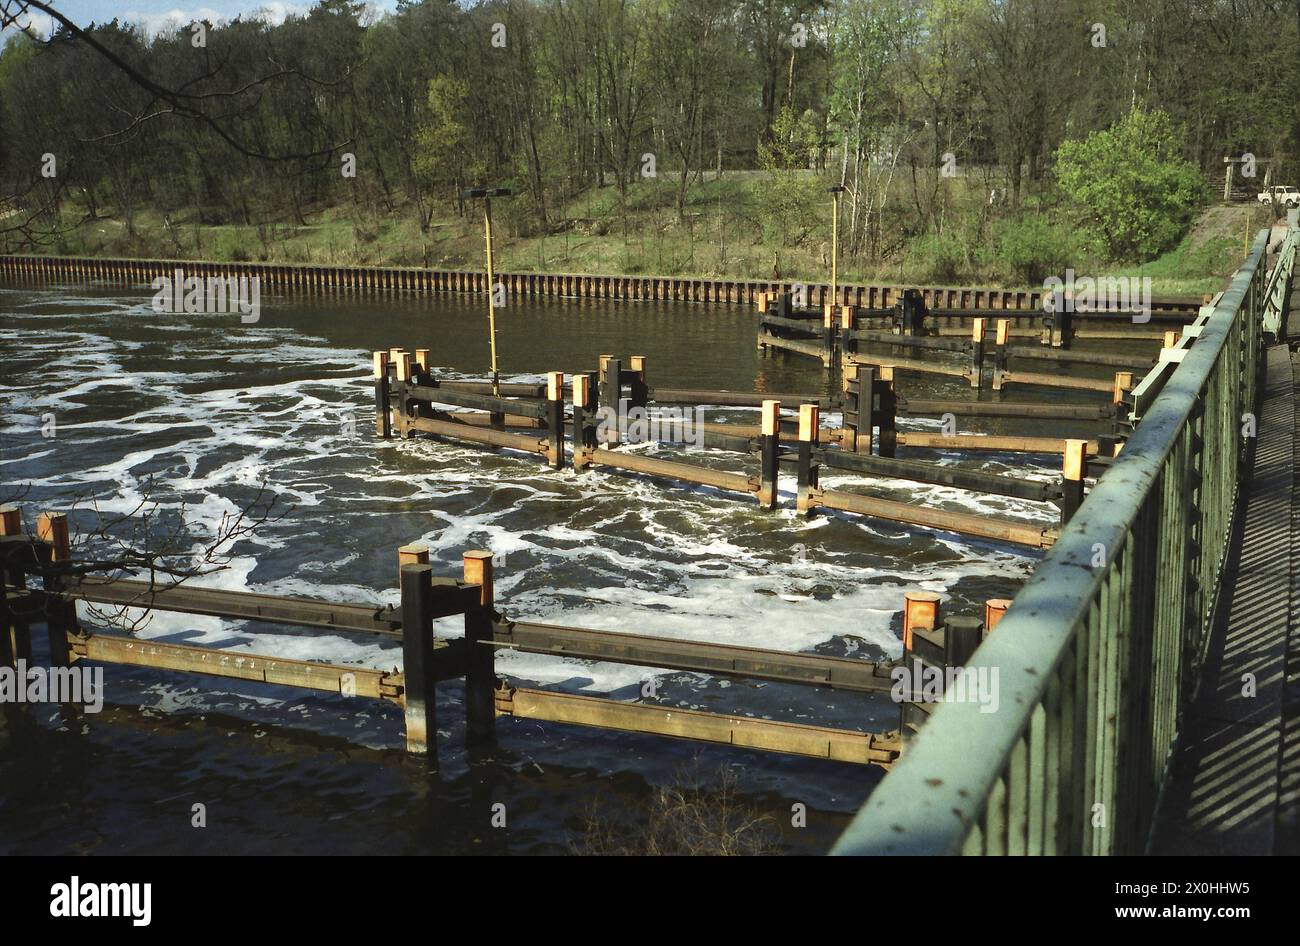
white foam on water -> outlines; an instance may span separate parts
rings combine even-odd
[[[972,575],[1022,580],[1035,557],[1007,547],[850,516],[799,517],[792,508],[796,481],[787,470],[779,479],[782,510],[757,511],[752,498],[610,471],[548,472],[532,457],[426,440],[381,443],[373,439],[369,351],[338,349],[322,338],[284,328],[218,330],[201,316],[158,317],[145,306],[65,297],[56,308],[33,303],[0,333],[0,349],[25,352],[19,369],[0,379],[0,391],[15,416],[3,432],[33,437],[31,422],[46,410],[73,415],[60,429],[79,449],[59,452],[43,441],[3,463],[19,465],[37,493],[92,493],[105,513],[128,513],[146,497],[151,473],[162,513],[184,511],[190,523],[189,555],[198,557],[223,520],[262,481],[295,506],[295,515],[236,547],[221,570],[190,580],[196,586],[397,605],[397,590],[355,579],[377,555],[395,566],[394,547],[412,541],[426,542],[441,572],[456,573],[462,551],[484,547],[505,559],[497,578],[498,606],[511,618],[657,636],[799,651],[840,639],[848,652],[896,655],[900,648],[892,627],[907,588],[946,592]],[[140,637],[226,646],[235,651],[385,669],[401,664],[399,643],[323,632],[289,633],[208,617],[156,612]],[[499,670],[526,680],[597,693],[636,684],[652,669],[501,652]],[[1047,523],[1055,513],[1044,504],[895,480],[874,479],[870,493],[921,504]],[[201,708],[220,698],[205,690],[159,686],[153,689],[153,705]],[[1050,469],[1010,455],[989,455],[977,467],[1026,478],[1051,478]],[[679,457],[714,468],[753,473],[753,459],[708,449]],[[404,531],[361,549],[333,539],[390,520]],[[52,385],[46,365],[73,351],[77,379],[69,388]],[[70,309],[85,310],[87,331],[42,326]],[[710,408],[709,417],[753,423],[757,408]],[[824,487],[865,490],[863,478],[822,472]],[[461,619],[442,619],[437,633],[453,638],[464,632]],[[304,527],[317,530],[305,556],[295,538]],[[915,562],[892,552],[906,544],[922,551]],[[503,379],[540,384],[544,372]],[[626,449],[654,454],[660,445],[643,443]],[[292,572],[271,566],[299,555]],[[175,371],[156,370],[159,360],[176,364]]]

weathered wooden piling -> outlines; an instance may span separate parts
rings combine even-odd
[[[565,430],[564,417],[564,372],[553,371],[548,373],[547,390],[547,412],[546,416],[548,440],[549,444],[547,455],[548,466],[557,470],[565,469],[565,461],[564,434]]]
[[[647,358],[643,355],[630,356],[629,401],[631,407],[644,409],[648,407],[650,390],[647,379]]]
[[[1088,442],[1083,440],[1066,439],[1062,465],[1062,495],[1061,518],[1062,525],[1069,521],[1082,503],[1084,496],[1084,479]]]
[[[497,684],[494,661],[494,579],[492,554],[488,551],[471,551],[463,555],[463,581],[479,588],[478,605],[465,611],[465,638],[467,650],[465,670],[466,740],[471,745],[491,742],[495,735],[495,692]]]
[[[846,364],[842,373],[844,400],[842,415],[844,426],[847,433],[842,445],[846,451],[870,453],[872,442],[871,413],[871,388],[875,370],[870,366]]]
[[[780,449],[780,402],[776,400],[765,400],[761,408],[760,459],[760,485],[758,493],[758,504],[765,508],[772,509],[776,507]]]
[[[596,387],[593,374],[578,374],[572,380],[572,401],[573,405],[572,438],[573,465],[575,470],[587,470],[591,465],[591,453],[597,446],[596,403],[594,397]]]
[[[1006,373],[1008,368],[1008,350],[1011,322],[1007,319],[999,319],[996,323],[994,363],[992,381],[992,390],[999,391],[1003,389],[1003,377]]]
[[[923,681],[918,677],[925,666],[942,666],[944,644],[940,629],[942,625],[941,598],[937,593],[920,591],[905,592],[902,629],[904,681],[910,684],[904,689],[900,709],[900,738],[904,746],[913,738],[929,715],[930,707],[924,702]]]
[[[837,336],[836,331],[836,321],[837,307],[831,303],[827,303],[823,306],[821,338],[823,352],[822,357],[823,368],[830,368],[835,362]]]
[[[1124,403],[1126,396],[1134,387],[1134,374],[1130,371],[1120,371],[1115,373],[1112,394],[1113,403],[1120,405]]]
[[[806,514],[810,513],[814,507],[812,494],[819,486],[819,465],[814,458],[814,452],[817,447],[819,431],[819,407],[815,404],[802,404],[799,409],[798,448],[798,487],[796,508],[799,513]]]
[[[10,594],[25,595],[27,590],[27,573],[25,568],[15,562],[12,551],[25,541],[20,510],[16,507],[7,505],[0,508],[0,549],[5,555],[7,568],[0,570],[0,588],[3,623],[0,627],[0,666],[16,667],[18,660],[30,661],[32,653],[29,627],[26,621],[19,618],[10,607]]]
[[[373,355],[373,371],[375,395],[375,424],[377,436],[386,439],[392,437],[391,416],[389,408],[390,391],[389,380],[389,353],[377,350]]]
[[[63,582],[57,575],[49,574],[43,580],[44,589],[49,596],[45,610],[51,666],[62,667],[69,665],[69,635],[76,627],[76,603],[59,600]],[[48,555],[50,563],[68,563],[71,558],[69,527],[65,513],[41,513],[37,521],[37,540],[49,547],[42,553]]]
[[[885,366],[878,369],[872,384],[873,393],[871,398],[872,406],[868,430],[872,427],[878,428],[878,455],[885,457],[895,457],[898,442],[897,419],[897,397],[895,385],[895,373],[893,367]]]
[[[404,685],[403,698],[406,727],[406,744],[409,752],[428,755],[433,765],[437,763],[436,736],[436,676],[434,662],[432,568],[427,564],[408,564],[401,566],[400,580],[402,624]]]
[[[982,383],[985,338],[985,318],[980,317],[972,320],[972,334],[970,352],[970,386],[978,391],[981,387]]]
[[[410,388],[415,381],[413,374],[412,354],[399,349],[396,357],[395,380],[398,395],[396,399],[396,428],[401,439],[409,439],[412,435],[412,421],[416,414],[411,401]]]
[[[1073,312],[1064,304],[1064,300],[1059,297],[1056,299],[1058,308],[1044,318],[1043,333],[1041,344],[1057,348],[1068,347],[1073,335]]]
[[[621,441],[621,434],[623,410],[622,387],[622,361],[610,355],[601,355],[599,364],[600,370],[599,403],[607,410],[606,423],[601,426],[605,432],[604,442],[608,446],[617,446]]]

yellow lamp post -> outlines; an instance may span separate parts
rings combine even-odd
[[[487,293],[489,324],[492,390],[494,396],[500,396],[498,362],[497,356],[495,316],[495,275],[494,271],[491,204],[492,197],[511,197],[512,191],[507,188],[475,188],[462,191],[462,199],[482,199],[484,208],[487,276]]]
[[[838,306],[839,302],[837,291],[838,259],[838,228],[840,195],[847,189],[842,185],[834,185],[826,189],[832,196],[833,217],[832,222],[831,273],[831,284],[830,282],[832,304]]]

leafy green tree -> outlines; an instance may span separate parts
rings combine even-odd
[[[806,172],[816,151],[818,139],[817,128],[809,116],[797,116],[791,108],[783,108],[773,123],[771,141],[759,143],[758,154],[760,166],[767,174],[760,196],[760,211],[780,238],[783,246],[799,246],[819,222],[819,213],[824,213],[823,190],[818,179]]]
[[[425,185],[459,187],[464,181],[467,168],[466,155],[468,134],[463,118],[469,90],[464,82],[446,75],[438,75],[429,80],[427,96],[427,118],[416,131],[416,148],[413,162],[416,173]]]
[[[1148,260],[1177,244],[1204,194],[1204,181],[1195,165],[1181,157],[1182,141],[1167,113],[1136,108],[1111,128],[1091,133],[1084,140],[1066,140],[1057,152],[1056,173],[1060,186],[1073,203],[1076,216],[1084,227],[1100,238],[1112,259]]]

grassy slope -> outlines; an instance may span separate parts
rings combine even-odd
[[[827,280],[829,276],[829,222],[797,247],[784,247],[764,223],[757,204],[764,177],[758,172],[729,171],[718,181],[711,175],[691,188],[685,222],[678,221],[674,203],[675,181],[670,174],[631,187],[626,215],[620,213],[617,189],[590,190],[550,214],[565,224],[549,235],[519,236],[510,202],[496,202],[496,250],[499,270],[682,275],[727,278],[769,278],[775,264],[785,279]],[[157,211],[137,214],[131,235],[121,219],[103,218],[77,226],[52,250],[65,255],[146,256],[230,260],[266,260],[343,265],[422,265],[426,247],[433,268],[472,269],[483,266],[483,226],[476,209],[462,219],[449,207],[423,236],[409,212],[376,218],[346,205],[323,209],[305,227],[278,223],[259,227],[199,225],[195,213],[174,218],[168,228]],[[1268,212],[1253,205],[1207,207],[1179,246],[1149,263],[1103,266],[1104,274],[1151,276],[1156,295],[1199,294],[1217,290],[1242,258],[1243,233],[1267,225]],[[840,262],[842,282],[941,282],[904,249],[883,263]],[[954,190],[953,205],[971,212],[981,200],[980,184],[958,181]],[[971,270],[958,284],[997,285],[993,273]],[[891,210],[902,216],[904,194],[891,201]],[[1094,267],[1080,262],[1077,272],[1096,272]]]

